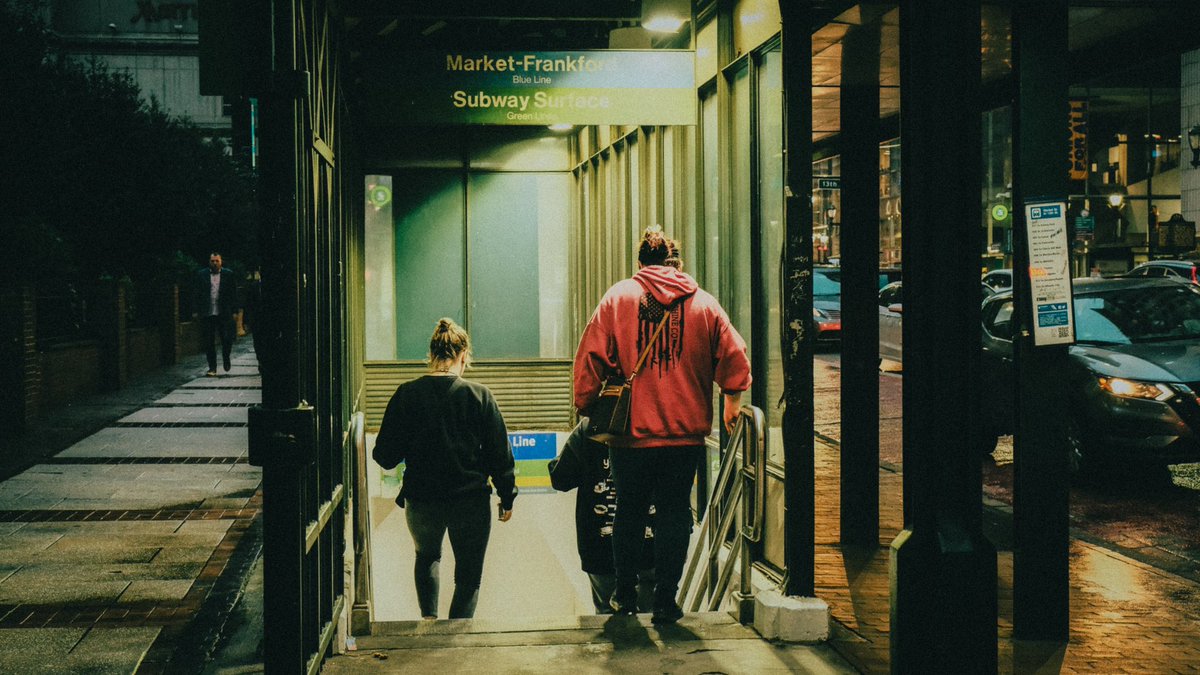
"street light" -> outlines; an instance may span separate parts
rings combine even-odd
[[[1189,146],[1193,155],[1191,162],[1193,168],[1200,167],[1200,123],[1191,127],[1187,133]]]
[[[1124,197],[1122,194],[1114,192],[1108,196],[1107,200],[1110,206],[1114,209],[1120,209],[1124,203]]]

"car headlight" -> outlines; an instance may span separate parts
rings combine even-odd
[[[1160,401],[1168,400],[1174,396],[1175,392],[1165,384],[1139,382],[1122,378],[1098,377],[1100,388],[1119,397],[1146,399]]]
[[[813,318],[828,318],[828,315],[823,311],[819,309],[814,307],[813,310]]]

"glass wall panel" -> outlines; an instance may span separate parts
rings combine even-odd
[[[394,230],[392,197],[393,181],[391,175],[367,175],[365,179],[366,204],[364,208],[365,231],[364,240],[365,254],[364,291],[366,300],[365,315],[365,332],[366,358],[370,360],[395,359],[396,347],[395,316]]]
[[[464,192],[461,172],[422,170],[405,170],[395,174],[394,208],[395,218],[394,252],[395,256],[395,354],[378,358],[426,359],[431,334],[438,318],[449,317],[465,325],[464,296]]]
[[[641,197],[644,186],[642,180],[642,156],[641,147],[636,133],[628,136],[627,166],[627,178],[626,187],[628,198],[628,223],[631,236],[629,241],[631,245],[630,250],[634,250],[640,241],[643,227]],[[634,259],[637,253],[633,253]]]
[[[694,171],[696,164],[696,127],[674,127],[677,150],[675,154],[678,162],[679,170],[670,174],[668,180],[674,181],[678,194],[677,202],[678,209],[675,225],[677,236],[682,238],[681,246],[685,271],[695,275],[702,271],[700,251],[703,245],[700,224],[697,216],[696,189],[697,178]],[[696,279],[702,282],[699,274]]]
[[[768,445],[769,459],[782,464],[783,459],[781,430],[782,407],[774,407],[783,394],[783,371],[781,346],[778,337],[781,333],[780,265],[784,242],[783,211],[783,189],[784,179],[782,118],[778,113],[783,101],[781,55],[777,49],[764,54],[758,74],[758,120],[759,222],[762,246],[761,270],[764,280],[763,287],[766,297],[767,371],[767,400],[758,404],[765,412],[769,432]]]
[[[676,169],[676,140],[680,135],[677,127],[665,127],[659,137],[662,143],[661,155],[662,159],[662,224],[674,239],[682,239],[684,235],[684,224],[679,217],[677,209],[678,205],[677,179],[675,175]]]
[[[713,294],[719,294],[721,277],[719,254],[721,241],[720,226],[720,184],[718,130],[718,113],[717,96],[713,93],[701,100],[701,114],[702,128],[701,135],[702,151],[701,164],[703,193],[703,220],[702,229],[704,238],[703,255],[703,267],[699,272],[699,282]]]
[[[710,257],[718,250],[728,262],[727,270],[730,274],[727,292],[721,299],[736,328],[750,346],[752,329],[751,277],[751,195],[751,165],[753,158],[751,151],[751,84],[749,68],[743,68],[732,76],[731,162],[730,187],[730,247],[708,251]],[[761,407],[763,402],[754,401]]]
[[[478,358],[560,358],[568,356],[567,306],[567,243],[570,180],[568,174],[504,173],[476,173],[469,178],[469,274],[470,326],[474,352]]]

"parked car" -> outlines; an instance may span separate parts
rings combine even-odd
[[[898,363],[903,363],[902,334],[902,315],[903,311],[902,294],[902,282],[897,281],[884,286],[878,293],[879,317],[879,357]],[[990,286],[980,283],[981,302],[996,293]]]
[[[1200,285],[1200,261],[1194,260],[1155,260],[1138,264],[1123,276],[1134,277],[1164,277],[1187,281],[1193,284]]]
[[[879,288],[881,289],[885,286],[891,283],[901,281],[902,277],[902,271],[900,267],[881,267],[879,270]]]
[[[1010,290],[1013,285],[1012,269],[997,269],[990,271],[982,277],[982,282],[996,291]]]
[[[840,343],[841,323],[841,269],[836,267],[815,266],[813,270],[813,319],[816,332],[816,344],[832,345]]]
[[[1132,470],[1200,459],[1200,287],[1159,278],[1086,278],[1073,280],[1076,343],[1068,347],[1067,363],[1061,376],[1066,385],[1067,434],[1072,472],[1117,468]],[[1013,424],[1013,296],[1005,291],[985,300],[982,313],[982,390],[989,393],[984,422],[993,448],[995,436],[1011,433]]]

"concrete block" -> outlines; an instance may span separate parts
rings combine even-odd
[[[776,639],[788,642],[804,642],[808,643],[825,641],[829,634],[829,611],[828,604],[819,598],[786,596],[774,590],[765,590],[757,593],[755,597],[754,628],[764,639]]]

